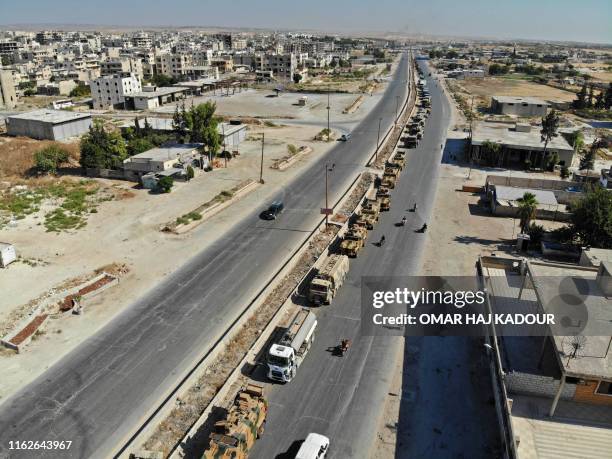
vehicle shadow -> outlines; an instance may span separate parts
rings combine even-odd
[[[304,440],[295,440],[286,451],[277,455],[276,455],[274,459],[294,459],[296,456]]]
[[[215,423],[220,420],[226,417],[228,412],[225,408],[214,406],[205,422],[197,431],[193,437],[188,438],[182,443],[183,451],[185,451],[185,459],[197,459],[202,458],[205,450],[208,447],[210,434],[213,432]]]

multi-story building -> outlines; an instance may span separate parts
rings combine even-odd
[[[7,70],[0,69],[0,106],[7,108],[15,108],[17,101],[17,97],[15,89],[15,84],[12,73],[11,71]]]
[[[142,91],[140,80],[134,74],[114,74],[116,75],[98,78],[90,84],[94,110],[96,109],[124,108],[125,104],[125,96]]]
[[[171,77],[180,78],[186,74],[188,68],[193,66],[193,60],[191,54],[175,54],[165,53],[156,56],[155,60],[156,72]]]
[[[134,35],[131,40],[134,47],[143,48],[150,48],[152,44],[152,41],[148,34],[142,32]]]
[[[143,67],[142,62],[140,59],[128,57],[123,57],[119,58],[114,58],[100,63],[101,76],[110,76],[115,74],[130,73],[134,74],[137,78],[142,79],[143,77]]]
[[[0,41],[0,55],[11,55],[19,50],[19,44],[17,41],[9,40],[3,40],[5,41]]]

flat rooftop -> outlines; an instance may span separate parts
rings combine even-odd
[[[551,335],[558,366],[569,376],[592,378],[612,379],[612,353],[610,348],[612,336],[612,299],[605,297],[596,281],[597,269],[581,267],[577,265],[548,263],[537,261],[528,261],[531,282],[526,283],[520,299],[519,293],[523,284],[522,276],[509,266],[513,260],[518,263],[519,259],[512,259],[489,257],[483,268],[491,289],[493,311],[504,313],[542,313],[562,300],[567,312],[567,324],[578,327],[576,332],[585,338],[575,357],[571,357],[573,337],[567,332],[557,335],[551,327],[546,327]],[[524,371],[539,372],[532,364],[537,361],[540,350],[541,339],[535,345],[530,336],[513,337],[504,335],[505,346],[504,351],[510,358],[512,366]],[[538,326],[532,327],[533,333],[542,336]],[[546,373],[550,374],[551,369],[549,361]],[[498,333],[504,330],[504,325],[498,327]],[[501,264],[508,264],[506,269]]]
[[[82,119],[91,118],[91,114],[75,112],[64,110],[44,109],[36,110],[15,115],[8,116],[9,123],[11,119],[17,119],[42,122],[54,124],[59,124]]]
[[[130,162],[135,159],[135,162],[141,162],[142,160],[157,161],[165,161],[179,157],[181,157],[186,154],[190,154],[194,150],[198,149],[202,144],[177,144],[172,146],[155,148],[132,156],[123,162]]]
[[[540,130],[540,126],[532,126],[530,132],[520,132],[515,130],[514,125],[510,125],[505,123],[498,123],[480,122],[475,125],[471,142],[475,145],[480,145],[486,141],[497,143],[505,146],[509,148],[521,149],[540,150],[544,150],[544,144],[541,140]],[[553,138],[548,144],[547,150],[565,151],[569,151],[573,152],[573,149],[561,135]]]
[[[579,349],[574,358],[568,358],[572,351],[572,337],[553,335],[554,342],[560,357],[560,361],[566,373],[570,375],[581,376],[590,376],[608,379],[612,379],[612,353],[610,348],[612,337],[612,298],[605,297],[596,280],[597,271],[591,269],[532,262],[528,266],[533,276],[534,286],[540,300],[544,305],[553,304],[560,296],[580,298],[579,302],[575,305],[569,306],[577,308],[576,312],[572,316],[572,321],[576,323],[577,317],[584,316],[585,325],[580,335],[584,336],[583,348]],[[578,311],[579,307],[584,312]]]
[[[214,78],[203,78],[205,79],[200,79],[176,83],[172,86],[177,87],[198,88],[204,86],[213,85],[219,81]]]
[[[142,91],[133,93],[125,96],[134,98],[139,97],[150,98],[163,96],[183,92],[187,90],[187,88],[175,87],[161,87],[153,91]]]
[[[513,187],[497,185],[495,187],[497,200],[515,201],[519,200],[527,192],[534,194],[539,205],[544,205],[555,206],[559,204],[553,192],[548,190]]]
[[[492,96],[492,99],[497,101],[499,103],[508,103],[521,104],[526,103],[532,105],[542,105],[549,106],[551,104],[541,99],[536,98],[532,97],[525,97],[503,96]]]

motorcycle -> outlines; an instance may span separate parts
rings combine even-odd
[[[342,339],[340,343],[337,347],[337,351],[338,355],[343,356],[349,349],[352,343],[350,339]]]
[[[423,226],[415,232],[421,233],[425,233],[427,229],[427,224],[423,224]]]
[[[405,226],[407,220],[406,217],[403,217],[400,223],[400,226]]]

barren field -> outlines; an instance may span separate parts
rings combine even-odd
[[[470,95],[475,95],[475,106],[489,106],[491,97],[496,95],[503,96],[532,97],[537,97],[546,100],[560,102],[571,101],[575,99],[575,93],[528,81],[515,79],[497,78],[485,78],[483,79],[473,79],[457,81],[456,84]]]
[[[52,144],[58,144],[69,153],[71,160],[71,165],[78,166],[79,152],[79,147],[78,142],[63,143],[50,141],[43,141],[32,139],[25,137],[10,137],[3,134],[0,138],[0,179],[5,179],[16,176],[23,177],[34,165],[34,156],[36,152]]]

